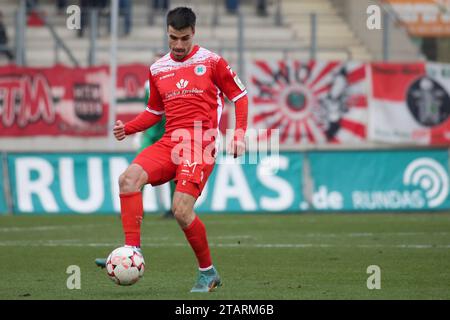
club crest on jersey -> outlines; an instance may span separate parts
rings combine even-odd
[[[188,80],[181,79],[180,81],[176,83],[176,85],[178,89],[182,89],[186,88],[189,82]]]
[[[198,65],[194,67],[194,71],[196,75],[201,76],[205,74],[206,72],[206,66],[204,65]]]

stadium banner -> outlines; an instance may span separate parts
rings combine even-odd
[[[314,209],[318,210],[355,211],[381,211],[446,210],[450,209],[448,149],[437,150],[385,151],[311,152],[308,156],[310,163],[312,179],[314,183],[311,202]]]
[[[4,163],[3,159],[1,159],[0,164],[0,211],[0,215],[8,213],[8,206],[6,200],[6,190],[5,185],[6,181],[5,180],[3,167]],[[4,158],[3,157],[3,154],[0,153],[0,157]]]
[[[399,64],[391,63],[375,63],[371,65],[372,93],[369,102],[369,139],[389,143],[410,143],[424,145],[448,145],[450,141],[450,64],[422,63]]]
[[[314,61],[306,62],[295,60],[281,61],[253,60],[249,67],[247,85],[250,99],[252,106],[249,110],[249,127],[257,129],[279,129],[280,145],[317,144],[325,143],[340,144],[350,143],[355,144],[363,143],[366,139],[366,133],[368,114],[367,94],[368,94],[367,64],[356,62],[336,62]]]
[[[237,213],[254,212],[297,212],[306,208],[307,204],[304,200],[302,191],[303,169],[303,154],[296,152],[282,152],[278,154],[248,154],[236,160],[232,157],[222,155],[209,179],[201,196],[197,201],[196,208],[198,212],[216,212],[220,213],[233,212]]]
[[[72,68],[59,65],[49,68],[34,68],[9,65],[0,68],[0,91],[2,97],[0,111],[0,137],[23,136],[57,136],[61,135],[74,136],[104,136],[107,132],[108,108],[108,67]]]
[[[106,136],[109,107],[109,93],[110,79],[108,66],[102,66],[82,68],[59,65],[45,68],[34,68],[9,65],[0,68],[0,137],[31,136]],[[145,109],[144,94],[144,84],[148,77],[148,66],[141,64],[119,65],[117,75],[117,118],[126,121],[131,119]]]
[[[41,154],[36,153],[18,154],[8,154],[8,164],[14,214],[42,214],[47,213],[60,214],[111,214],[120,210],[118,183],[119,176],[131,162],[135,155],[130,153]],[[202,195],[197,202],[197,212],[279,212],[298,211],[304,204],[301,189],[303,156],[299,153],[282,153],[278,155],[257,155],[247,154],[247,161],[219,155],[218,163],[209,179]],[[144,192],[144,207],[146,212],[162,212],[170,207],[170,196],[167,184],[159,195],[155,187],[146,186]]]
[[[429,37],[450,36],[450,11],[449,13],[450,4],[450,0],[383,0],[392,7],[399,20],[406,28],[409,34],[413,36],[424,37]]]
[[[132,120],[136,116],[140,113],[145,110],[147,101],[145,101],[145,83],[148,79],[149,75],[149,66],[144,64],[129,64],[125,65],[119,65],[117,71],[117,88],[116,95],[117,99],[116,104],[116,118],[125,122]]]

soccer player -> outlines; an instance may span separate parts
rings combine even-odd
[[[138,154],[131,164],[119,178],[122,223],[125,236],[125,245],[140,249],[140,229],[143,212],[141,187],[146,184],[158,185],[174,179],[176,184],[172,207],[175,218],[185,235],[197,258],[199,270],[197,281],[190,292],[208,292],[221,285],[221,279],[212,261],[205,226],[192,209],[213,169],[218,139],[218,127],[224,104],[224,95],[235,104],[236,121],[234,135],[227,150],[236,157],[245,153],[245,133],[247,126],[248,99],[246,90],[236,74],[222,57],[193,43],[196,18],[195,13],[188,7],[179,7],[170,11],[167,16],[167,30],[170,52],[151,65],[149,74],[150,96],[147,109],[127,124],[117,121],[113,130],[117,140],[122,140],[128,135],[145,130],[159,122],[163,114],[166,116],[166,131],[161,139]],[[199,130],[204,133],[199,142],[196,134]]]
[[[151,127],[143,132],[139,137],[139,152],[142,152],[146,148],[161,139],[165,131],[165,124],[166,122],[165,115],[162,115],[161,121]],[[163,202],[163,193],[162,189],[157,189],[160,187],[156,187],[155,189],[158,206],[162,206]],[[147,105],[150,94],[150,85],[148,79],[145,84],[145,104]],[[172,200],[175,189],[175,183],[172,179],[169,184],[170,194]],[[170,208],[163,215],[164,218],[174,218],[173,212]]]

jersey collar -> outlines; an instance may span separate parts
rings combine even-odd
[[[183,62],[187,60],[193,56],[199,49],[199,46],[197,45],[195,45],[192,49],[190,53],[181,60],[179,60],[175,59],[172,55],[172,52],[170,52],[170,56],[173,61],[178,62]]]

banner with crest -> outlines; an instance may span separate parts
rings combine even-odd
[[[85,68],[75,68],[59,65],[49,68],[40,68],[22,67],[10,65],[5,67],[0,67],[0,137],[17,136],[56,136],[60,135],[75,136],[103,136],[107,134],[109,82],[108,68],[105,66]]]
[[[110,88],[109,66],[102,66],[81,68],[58,65],[48,68],[40,68],[11,66],[0,67],[0,137],[25,136],[106,136],[109,116]],[[145,82],[148,78],[148,66],[143,64],[130,64],[118,66],[116,93],[117,100],[116,107],[116,118],[125,121],[130,120],[145,109],[144,92]]]
[[[330,143],[334,144],[351,143],[356,144],[365,142],[368,114],[366,64],[355,62],[331,62],[315,61],[305,62],[296,60],[292,61],[270,61],[256,60],[251,64],[250,73],[247,83],[251,104],[249,119],[249,127],[268,130],[268,134],[260,135],[262,139],[270,135],[271,130],[278,129],[281,145],[315,144]]]
[[[450,141],[450,64],[423,63],[397,64],[375,63],[371,65],[372,93],[370,101],[370,118],[369,139],[389,143],[402,143],[426,145],[448,145]]]

